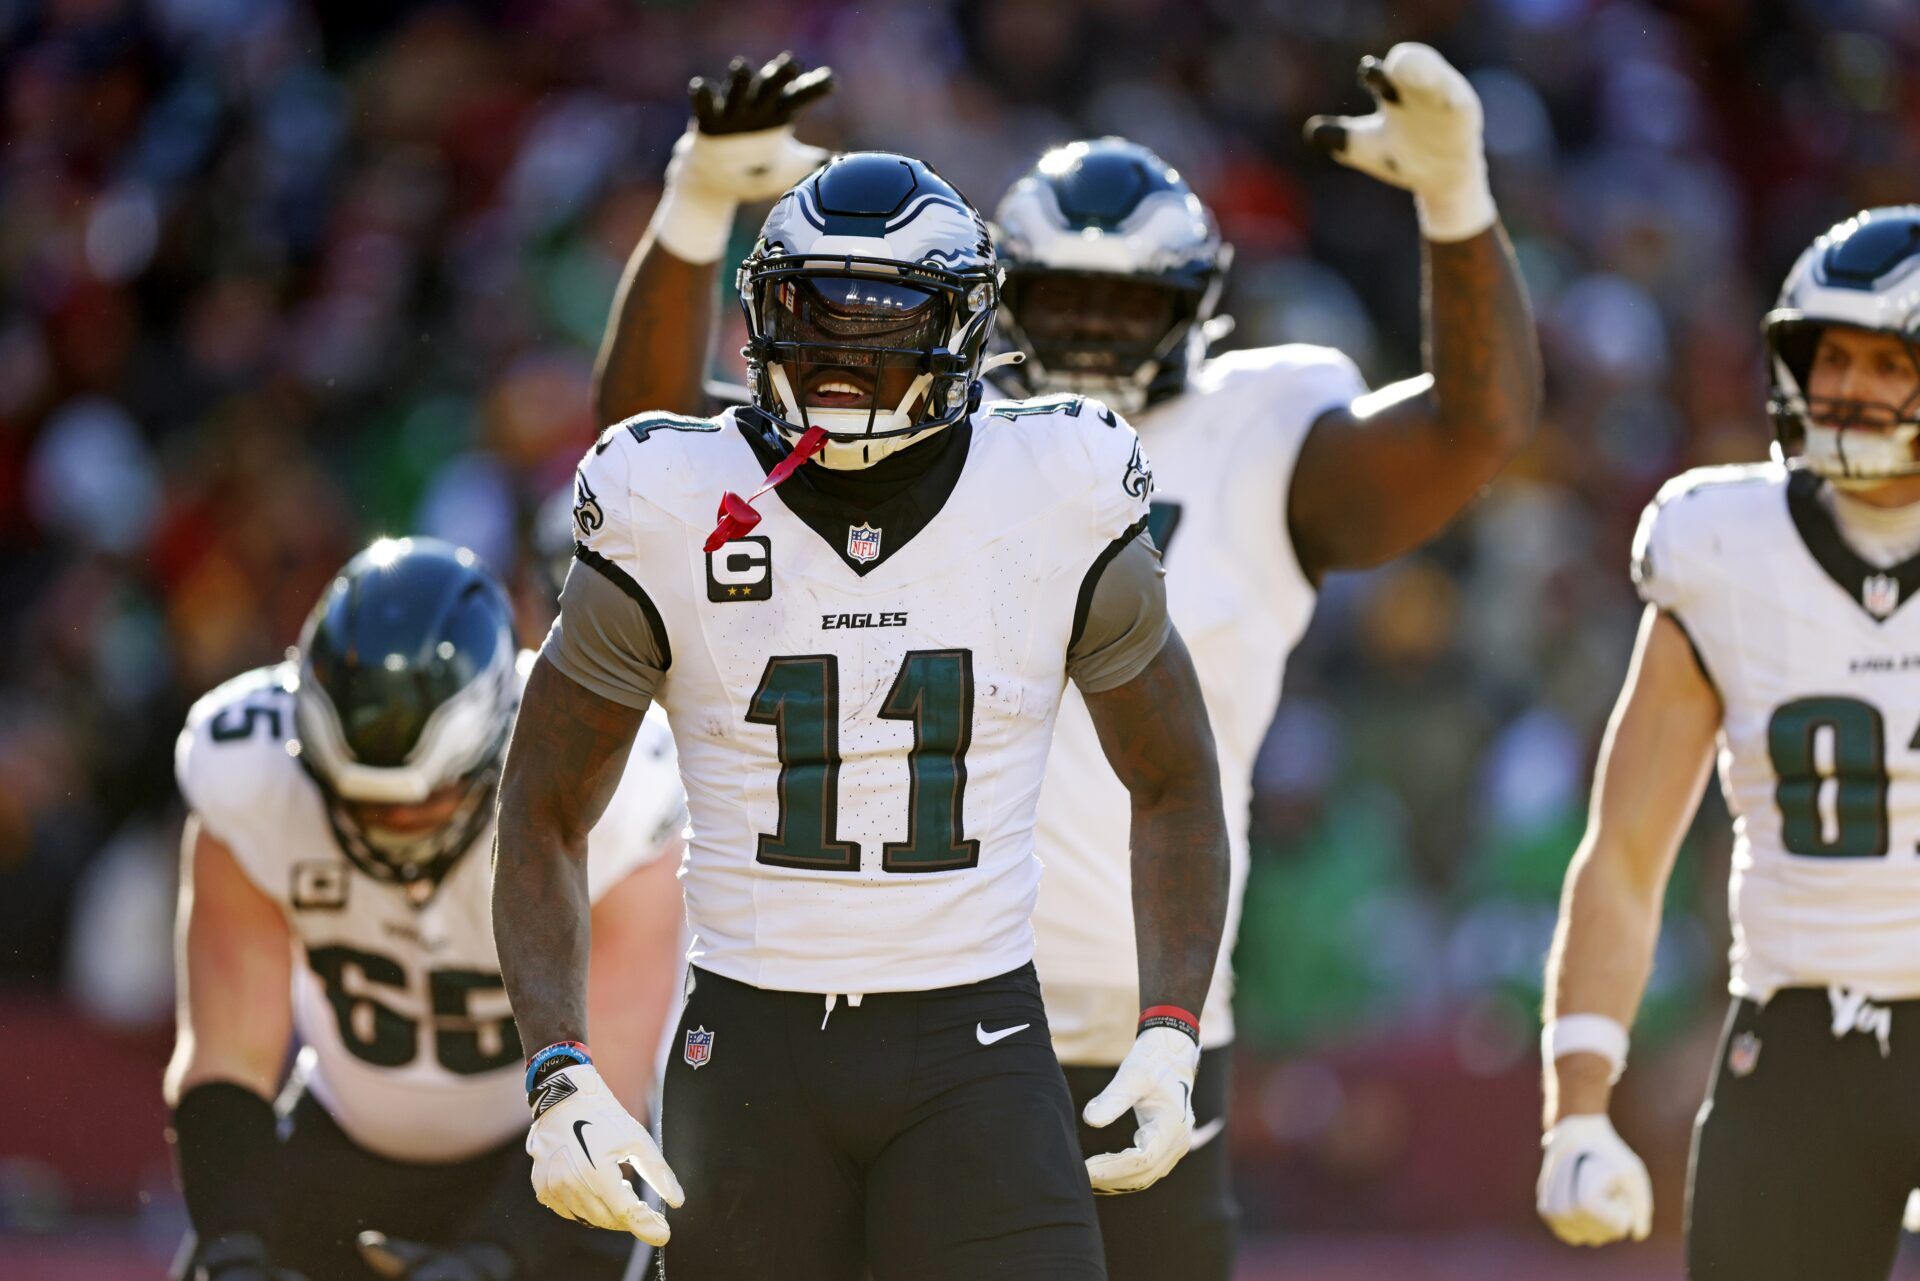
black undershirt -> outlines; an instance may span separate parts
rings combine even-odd
[[[938,514],[959,478],[970,448],[973,424],[965,419],[861,469],[835,470],[814,464],[803,466],[773,493],[837,552],[858,575],[871,571],[908,542]],[[764,416],[745,409],[736,412],[736,422],[764,471],[773,469],[791,450]],[[869,523],[881,531],[879,555],[870,562],[856,562],[846,554],[847,533],[851,525]]]

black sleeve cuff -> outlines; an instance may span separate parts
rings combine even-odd
[[[232,1082],[210,1082],[189,1088],[172,1112],[171,1137],[176,1148],[180,1180],[190,1219],[202,1240],[209,1240],[232,1233],[264,1234],[270,1225],[278,1148],[277,1120],[271,1104],[257,1093]]]

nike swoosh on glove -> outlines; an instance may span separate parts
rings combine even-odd
[[[1173,1027],[1154,1027],[1141,1032],[1107,1087],[1084,1107],[1083,1120],[1094,1128],[1106,1127],[1131,1108],[1139,1120],[1132,1146],[1120,1152],[1093,1156],[1085,1161],[1093,1189],[1099,1193],[1122,1193],[1142,1190],[1166,1175],[1190,1149],[1194,1120],[1191,1094],[1201,1050],[1192,1037]]]
[[[1603,1245],[1631,1235],[1635,1241],[1646,1240],[1651,1228],[1652,1192],[1646,1166],[1615,1132],[1609,1118],[1602,1113],[1565,1117],[1542,1138],[1545,1152],[1537,1187],[1537,1213],[1560,1239],[1571,1245]]]
[[[1488,182],[1483,139],[1484,118],[1481,100],[1466,78],[1432,47],[1418,43],[1399,43],[1383,59],[1363,57],[1359,70],[1361,83],[1374,97],[1377,110],[1363,117],[1314,116],[1305,125],[1306,140],[1344,164],[1413,193],[1423,232],[1430,241],[1449,242],[1468,239],[1491,227],[1497,215]]]
[[[697,264],[715,262],[723,255],[738,204],[776,198],[828,160],[829,151],[799,142],[794,135],[794,122],[806,108],[835,88],[832,70],[824,67],[807,72],[791,53],[783,53],[754,73],[743,58],[733,59],[727,81],[717,86],[701,77],[689,84],[692,118],[685,133],[676,142],[653,223],[658,241],[677,258]]]
[[[663,1215],[637,1197],[621,1167],[628,1166],[672,1208],[683,1204],[684,1192],[647,1130],[624,1109],[591,1065],[576,1065],[548,1076],[535,1091],[535,1116],[525,1147],[533,1161],[532,1184],[538,1201],[561,1216],[609,1230],[628,1232],[651,1245],[665,1245],[671,1232]]]

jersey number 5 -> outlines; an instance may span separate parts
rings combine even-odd
[[[838,741],[840,717],[837,657],[831,654],[772,658],[768,662],[745,716],[750,723],[773,726],[780,763],[778,831],[758,834],[757,860],[775,866],[858,872],[862,863],[859,843],[839,839],[836,832],[841,758]],[[912,722],[915,741],[907,759],[910,785],[906,839],[883,843],[881,865],[886,872],[911,873],[975,867],[980,842],[964,838],[963,804],[975,693],[969,649],[909,651],[882,705],[879,717]]]

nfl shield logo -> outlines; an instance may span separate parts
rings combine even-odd
[[[1874,617],[1884,619],[1894,612],[1899,603],[1900,588],[1897,580],[1887,574],[1875,574],[1865,580],[1862,590],[1863,605]]]
[[[1749,1076],[1756,1068],[1761,1049],[1761,1042],[1753,1032],[1743,1032],[1733,1040],[1728,1051],[1727,1065],[1730,1072],[1737,1077]]]
[[[863,522],[860,526],[850,527],[847,548],[847,556],[856,562],[865,563],[873,561],[880,555],[881,530]]]
[[[683,1056],[686,1063],[696,1069],[706,1064],[711,1057],[714,1033],[703,1028],[688,1029],[685,1038]]]

